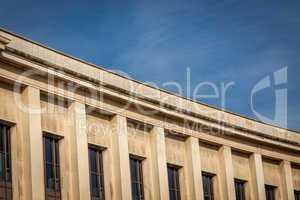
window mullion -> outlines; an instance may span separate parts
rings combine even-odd
[[[55,161],[55,149],[54,151],[55,147],[55,143],[53,139],[51,139],[51,145],[52,159],[51,166],[53,173],[53,177],[51,177],[55,180],[53,180],[54,182],[54,186],[55,198],[56,196],[56,176],[55,163],[54,165]]]
[[[7,135],[6,131],[6,127],[4,126],[2,130],[3,132],[2,131],[3,135],[2,133],[3,137],[3,144],[4,160],[4,172],[5,186],[8,184],[6,184],[7,180],[7,140],[6,135],[7,137],[6,133]]]
[[[102,151],[98,149],[95,149],[91,147],[89,147],[89,161],[90,167],[89,165],[90,173],[90,177],[91,195],[91,199],[98,200],[104,200],[105,198],[104,182],[103,177],[102,155]],[[93,185],[93,177],[97,178],[96,179],[96,185]],[[93,172],[92,168],[94,168],[92,166],[95,161],[95,169]],[[95,188],[97,193],[96,196],[93,194]]]
[[[142,161],[139,161],[139,167],[140,181],[140,188],[141,192],[140,197],[141,195],[141,200],[144,199],[144,190],[143,186],[144,188],[143,183],[143,166]]]
[[[179,200],[180,198],[181,197],[177,195],[180,195],[180,187],[179,189],[180,186],[178,180],[179,182],[179,173],[178,169],[175,170],[176,180],[176,196],[177,198],[175,199]]]
[[[97,175],[96,174],[97,179],[97,183],[98,193],[101,200],[102,197],[101,184],[100,169],[101,171],[100,166],[99,151],[96,151],[96,161]]]
[[[6,129],[4,125],[2,128],[2,132],[3,151],[4,152],[3,157],[3,161],[4,161],[2,165],[5,165],[3,166],[4,172],[3,170],[4,176],[4,182],[5,192],[4,196],[6,199],[7,195],[7,177],[6,173],[7,175],[6,170]]]
[[[173,179],[174,183],[172,184],[174,184],[175,198],[177,200],[178,200],[177,191],[177,182],[176,171],[177,170],[173,169]]]
[[[1,148],[2,150],[0,151],[1,161],[2,174],[1,175],[1,183],[3,184],[1,187],[2,192],[3,192],[0,198],[5,198],[3,199],[11,198],[12,194],[11,186],[12,188],[11,181],[11,160],[10,153],[11,149],[10,145],[10,131],[9,133],[10,127],[2,124],[0,124],[0,138],[2,142],[1,144]]]
[[[138,192],[138,198],[140,199],[141,194],[140,187],[140,183],[139,185],[140,181],[139,167],[139,163],[138,160],[135,160],[134,164],[135,162],[135,170],[137,174],[137,178],[136,182],[138,183],[136,183],[138,187],[137,186]]]
[[[7,170],[9,170],[9,175],[8,173],[9,178],[8,176],[10,183],[12,178],[11,175],[12,177],[12,172],[11,157],[11,138],[10,129],[7,129],[7,143],[8,141],[7,148],[7,163],[9,163],[9,167],[8,165]]]

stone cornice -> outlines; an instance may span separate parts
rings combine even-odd
[[[300,146],[300,136],[294,132],[265,124],[230,113],[218,110],[214,108],[176,96],[162,90],[157,89],[120,76],[104,70],[95,67],[88,64],[65,55],[60,55],[60,53],[27,40],[0,30],[0,34],[5,35],[6,40],[3,42],[10,42],[6,37],[11,37],[13,38],[6,51],[25,59],[48,67],[61,70],[64,72],[76,77],[80,80],[84,80],[104,86],[124,95],[131,96],[142,101],[150,103],[150,104],[163,106],[165,109],[191,117],[199,118],[213,124],[224,127],[231,130],[242,132],[264,138],[282,142],[293,145]],[[206,111],[215,111],[215,113],[220,114],[225,117],[220,120],[214,115],[209,116],[204,113],[194,111],[192,106],[196,106]],[[128,86],[131,82],[136,87],[141,87],[142,91],[130,91]],[[157,93],[160,98],[154,98],[146,92]],[[160,101],[162,97],[169,97],[171,101],[163,102]],[[239,124],[239,120],[245,123]],[[181,105],[177,105],[178,102],[182,103]],[[121,81],[123,85],[119,85]],[[63,63],[60,61],[64,59]],[[73,62],[74,66],[71,65]],[[65,58],[60,57],[65,56]],[[86,73],[84,73],[86,68]]]
[[[4,50],[7,44],[9,44],[10,41],[11,40],[7,38],[0,35],[0,50]]]

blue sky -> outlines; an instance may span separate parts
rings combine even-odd
[[[288,89],[288,128],[300,131],[300,82],[298,77],[300,73],[300,0],[281,1],[277,0],[267,0],[237,1],[233,0],[223,1],[210,0],[204,1],[175,0],[159,1],[127,0],[75,1],[21,1],[9,0],[1,3],[0,14],[0,26],[6,29],[47,45],[51,47],[109,69],[121,71],[140,81],[152,82],[161,87],[176,92],[174,87],[164,86],[165,82],[175,81],[181,84],[184,90],[183,95],[187,96],[186,73],[188,67],[191,73],[191,90],[195,89],[198,84],[205,81],[213,82],[220,90],[220,83],[234,82],[227,92],[225,109],[234,112],[256,119],[250,105],[250,93],[257,82],[265,77],[286,66],[288,67],[288,83],[279,87]],[[271,119],[275,112],[275,95],[274,90],[278,86],[272,86],[256,94],[255,99],[255,109]],[[201,98],[201,102],[217,107],[221,107],[221,98]],[[213,94],[212,89],[208,87],[201,87],[200,94]]]

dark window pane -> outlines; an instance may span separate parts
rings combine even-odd
[[[275,191],[276,187],[268,185],[266,185],[265,188],[266,200],[275,200]]]
[[[295,200],[300,200],[300,191],[296,191],[294,192],[295,196]]]
[[[60,186],[61,188],[60,181],[60,169],[59,148],[59,140],[55,138],[46,136],[48,137],[44,137],[44,149],[45,169],[45,191],[46,191],[45,195],[45,199],[48,200],[59,200],[61,199],[61,195],[60,193],[61,191]]]
[[[4,140],[4,136],[5,132],[4,134],[3,129],[1,125],[0,129],[1,133],[0,138],[0,152],[3,152],[4,150],[4,143],[3,138]]]
[[[46,188],[49,189],[54,189],[54,177],[53,168],[51,164],[46,164]]]
[[[143,200],[144,198],[144,190],[143,177],[142,164],[142,160],[136,158],[132,156],[130,158],[130,166],[131,178],[131,182],[132,198],[135,200]]]
[[[138,184],[134,183],[132,183],[132,195],[133,199],[139,200],[137,199],[139,199],[138,196]]]
[[[137,178],[137,172],[138,174],[137,170],[137,166],[138,168],[137,163],[134,159],[130,159],[130,163],[131,175],[131,179],[133,182],[137,182],[138,181]]]
[[[103,167],[102,152],[99,150],[95,148],[89,148],[89,157],[90,175],[90,179],[91,195],[91,199],[94,200],[103,200],[105,199],[104,190],[104,186]]]
[[[4,181],[5,179],[5,169],[3,168],[5,168],[4,164],[6,164],[4,162],[5,158],[4,154],[0,153],[0,181]]]
[[[168,167],[168,178],[169,188],[174,188],[175,184],[174,186],[175,182],[174,180],[173,169],[169,167]]]
[[[52,153],[52,147],[51,140],[49,138],[45,138],[45,154],[46,152],[45,158],[46,162],[47,162],[51,163],[52,161],[52,156],[53,158]]]
[[[95,151],[91,149],[89,150],[90,160],[90,167],[92,172],[97,172],[97,164],[96,151]]]
[[[245,182],[240,180],[235,180],[235,186],[236,200],[245,200],[245,187],[244,189]]]
[[[176,199],[176,196],[174,191],[171,191],[170,194],[170,200]]]
[[[98,188],[98,180],[97,180],[98,178],[96,174],[92,174],[91,177],[91,181],[92,193],[93,197],[98,197],[100,196]]]
[[[213,190],[213,175],[211,174],[206,173],[202,173],[203,186],[204,198],[206,200],[212,200],[214,199]]]
[[[168,165],[167,172],[168,170],[168,176],[169,192],[170,200],[180,200],[180,192],[179,175],[179,168],[174,166]]]
[[[12,199],[12,195],[11,170],[11,165],[10,148],[11,150],[10,141],[10,135],[9,131],[10,127],[2,124],[0,124],[0,199],[7,200]]]

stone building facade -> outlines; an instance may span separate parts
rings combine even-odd
[[[183,98],[124,77],[21,37],[4,30],[0,30],[0,159],[0,199],[29,200],[59,199],[66,200],[89,200],[112,199],[116,200],[145,199],[198,200],[202,199],[229,200],[245,199],[250,200],[292,200],[299,199],[300,183],[300,135],[295,132],[268,125]]]

